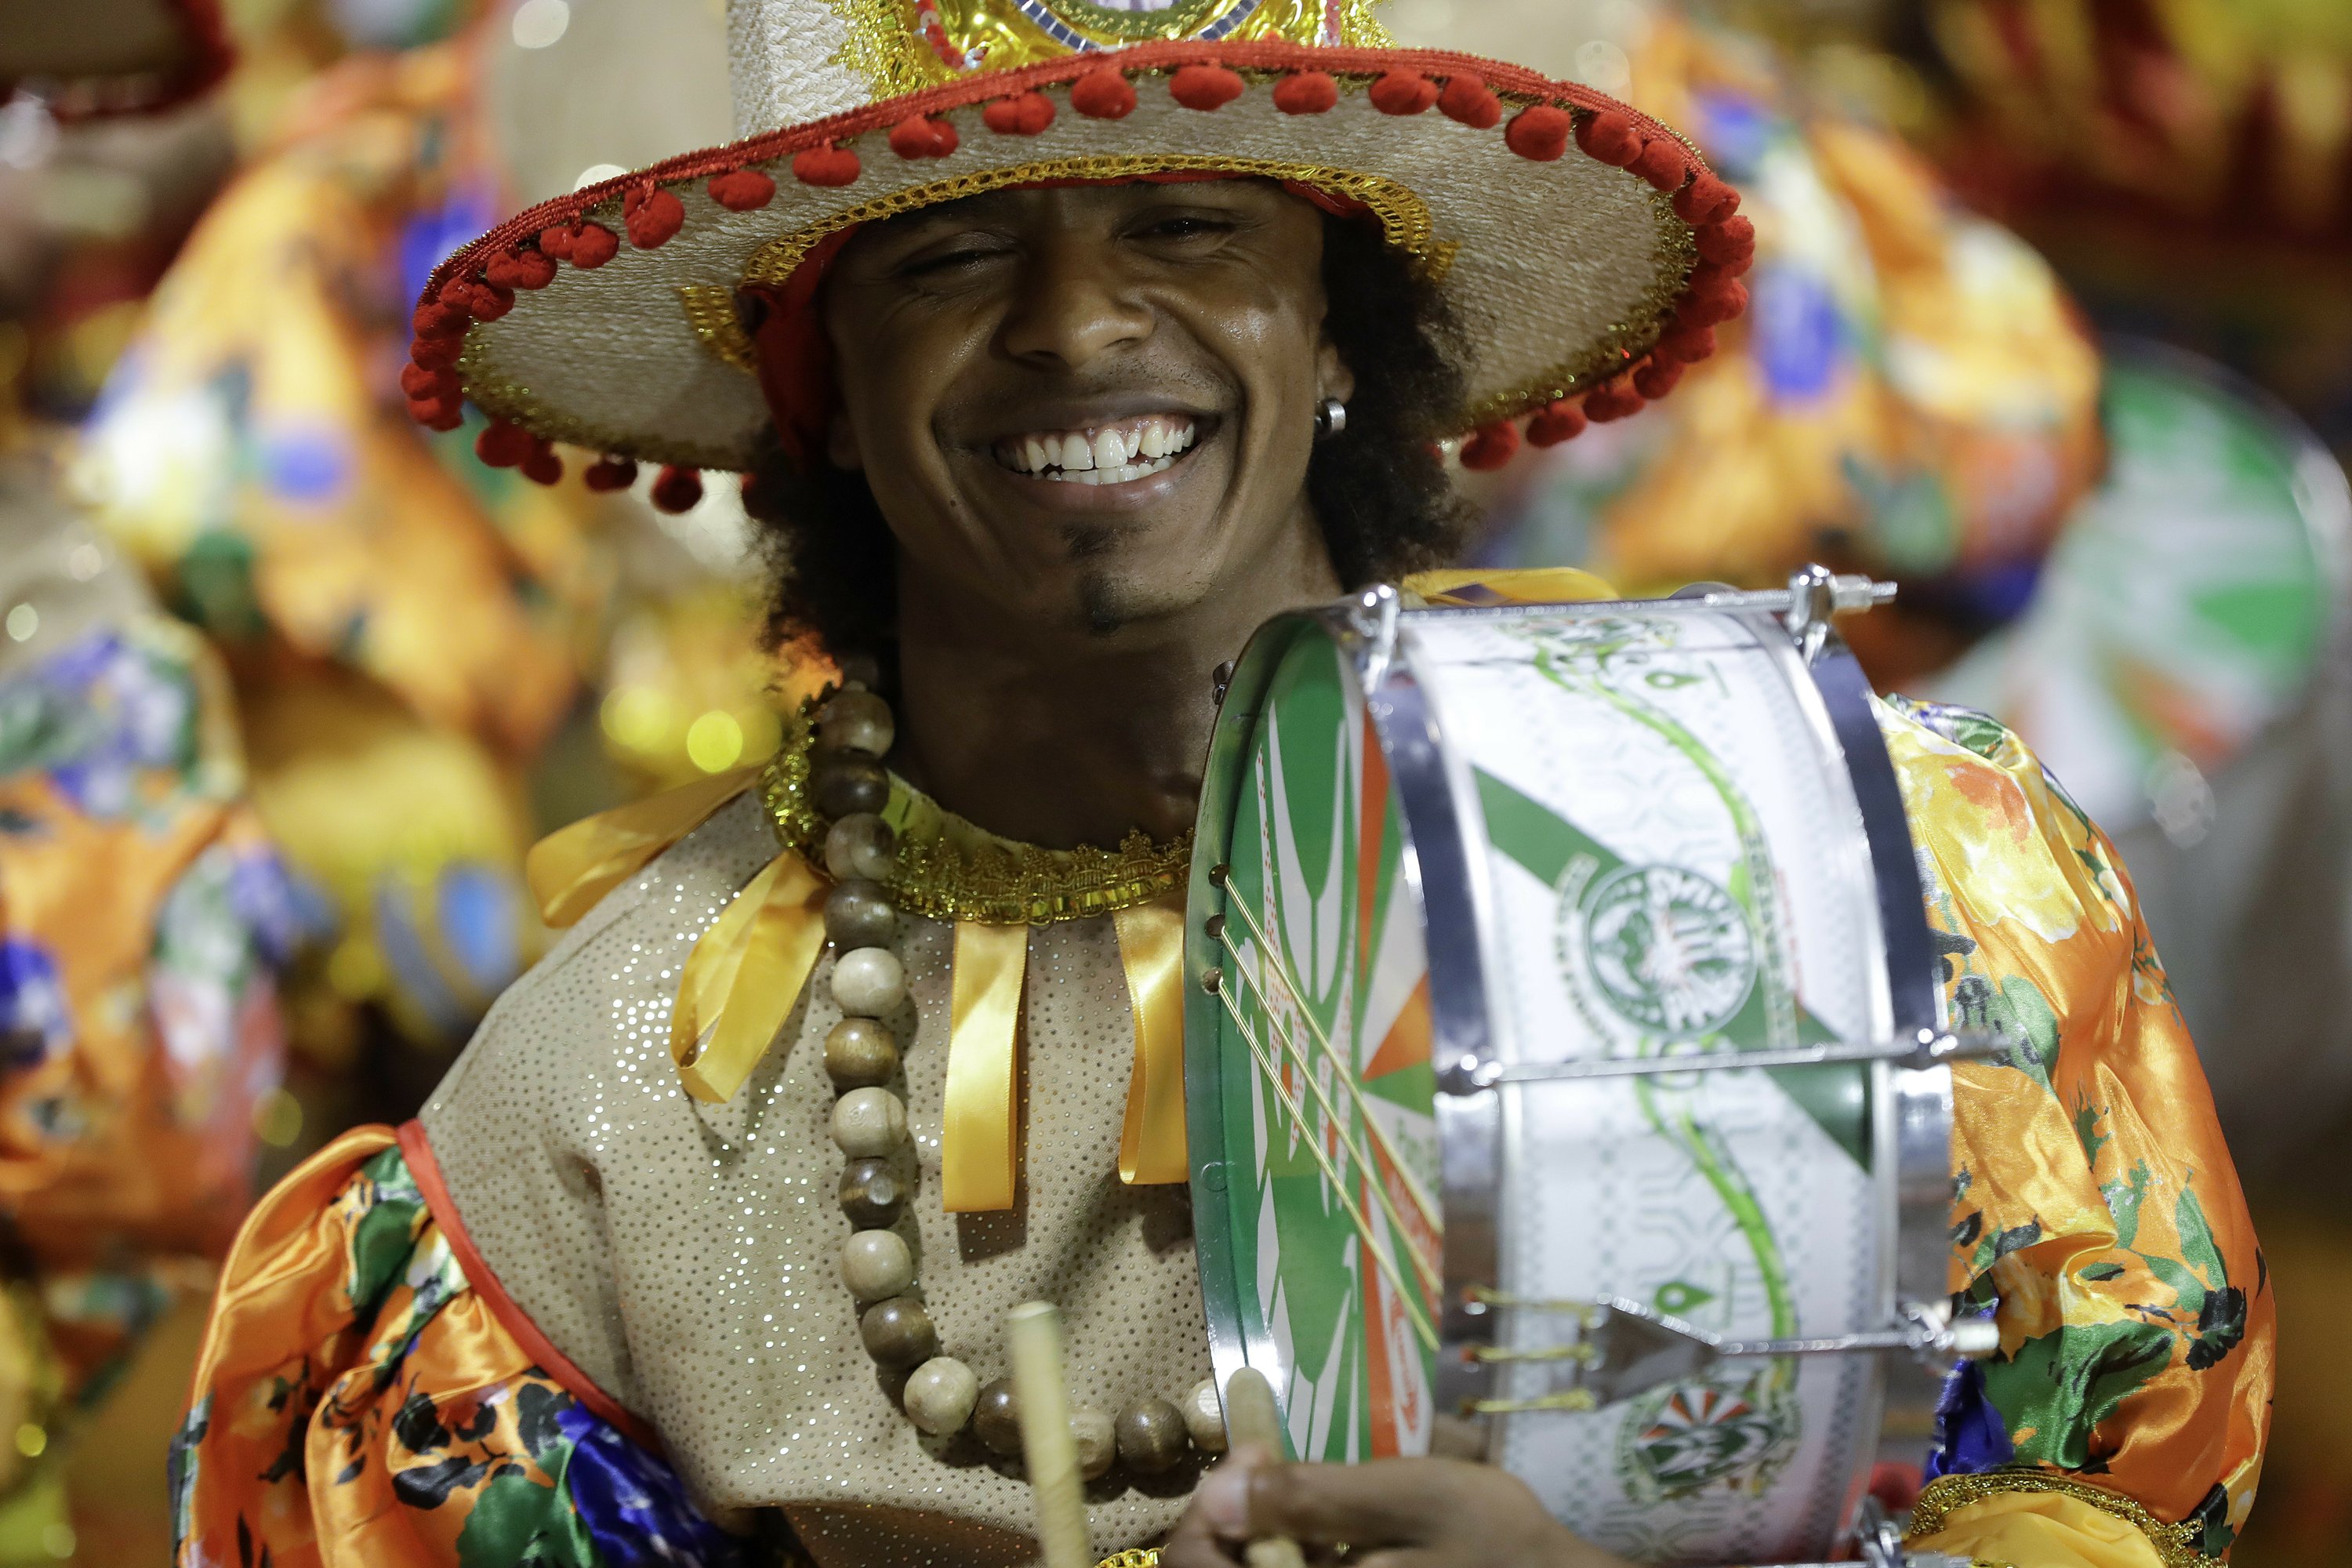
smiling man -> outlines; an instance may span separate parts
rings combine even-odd
[[[743,141],[525,213],[443,264],[424,303],[405,386],[420,420],[450,428],[478,405],[484,459],[557,479],[555,438],[606,453],[585,478],[607,487],[657,461],[656,496],[683,504],[707,468],[740,469],[776,553],[773,630],[823,648],[844,688],[793,721],[773,762],[565,829],[533,854],[532,883],[564,941],[500,1003],[416,1123],[351,1132],[284,1183],[250,1219],[225,1278],[173,1466],[183,1563],[1014,1564],[1034,1553],[1003,1323],[1023,1300],[1060,1305],[1094,1539],[1172,1568],[1214,1568],[1266,1531],[1401,1565],[1605,1565],[1503,1470],[1431,1458],[1331,1468],[1224,1453],[1189,1223],[1174,945],[1216,670],[1270,615],[1444,562],[1462,533],[1437,443],[1485,466],[1662,396],[1738,308],[1751,238],[1729,193],[1671,132],[1591,92],[1486,61],[1389,50],[1354,6],[1206,0],[1141,9],[1036,0],[990,12],[959,0],[737,0],[734,32]],[[2267,1387],[2269,1296],[2190,1050],[2106,846],[1998,728],[1970,716],[1889,707],[1883,721],[1916,817],[1954,1014],[2015,1036],[2015,1055],[1963,1085],[1958,1281],[2003,1325],[2004,1357],[1957,1382],[1921,1521],[1947,1551],[2116,1568],[2179,1564],[2225,1548],[2252,1495]],[[2126,1234],[2118,1193],[2170,1194]],[[1485,592],[1590,593],[1568,573]]]

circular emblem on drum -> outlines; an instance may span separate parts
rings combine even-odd
[[[1612,1013],[1644,1030],[1680,1038],[1717,1032],[1740,1011],[1758,973],[1755,946],[1746,912],[1722,886],[1689,868],[1664,864],[1623,866],[1591,881],[1575,902],[1572,922],[1581,929],[1581,975]]]

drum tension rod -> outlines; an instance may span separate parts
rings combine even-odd
[[[1971,1032],[1945,1032],[1924,1027],[1911,1036],[1860,1044],[1832,1042],[1815,1046],[1753,1050],[1717,1050],[1643,1058],[1586,1059],[1548,1063],[1488,1064],[1475,1074],[1475,1086],[1654,1076],[1667,1074],[1884,1062],[1914,1070],[2000,1056],[2017,1043],[2000,1035]]]
[[[1612,1404],[1664,1384],[1691,1381],[1720,1359],[1897,1352],[1923,1358],[1970,1359],[1991,1353],[1999,1345],[1999,1329],[1987,1319],[1949,1320],[1942,1308],[1910,1304],[1901,1309],[1902,1322],[1886,1328],[1814,1337],[1731,1340],[1625,1299],[1611,1299],[1591,1303],[1517,1302],[1486,1292],[1477,1304],[1554,1311],[1564,1310],[1583,1321],[1580,1337],[1569,1345],[1519,1349],[1485,1345],[1465,1347],[1465,1357],[1488,1363],[1540,1363],[1562,1366],[1569,1387],[1589,1393],[1600,1404]],[[1483,1400],[1473,1405],[1481,1414],[1508,1413],[1534,1408],[1571,1408],[1557,1385],[1542,1401]]]

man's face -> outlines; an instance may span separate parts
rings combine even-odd
[[[1304,487],[1318,402],[1353,390],[1347,372],[1324,338],[1320,212],[1271,183],[1232,180],[1012,191],[967,199],[869,227],[845,247],[826,286],[824,307],[843,403],[830,438],[834,462],[863,470],[908,566],[1011,614],[1103,632],[1199,603],[1263,563],[1293,530],[1314,531]]]

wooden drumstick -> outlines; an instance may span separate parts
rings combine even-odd
[[[1277,1462],[1282,1458],[1284,1447],[1278,1414],[1271,1384],[1260,1371],[1246,1366],[1234,1373],[1227,1384],[1224,1406],[1230,1447],[1252,1443],[1270,1449]],[[1250,1542],[1244,1554],[1250,1568],[1304,1568],[1304,1556],[1297,1542],[1276,1535]]]
[[[1085,1507],[1065,1375],[1058,1309],[1048,1303],[1032,1302],[1013,1308],[1008,1315],[1008,1335],[1019,1425],[1027,1472],[1034,1494],[1043,1568],[1094,1568],[1095,1560]]]

